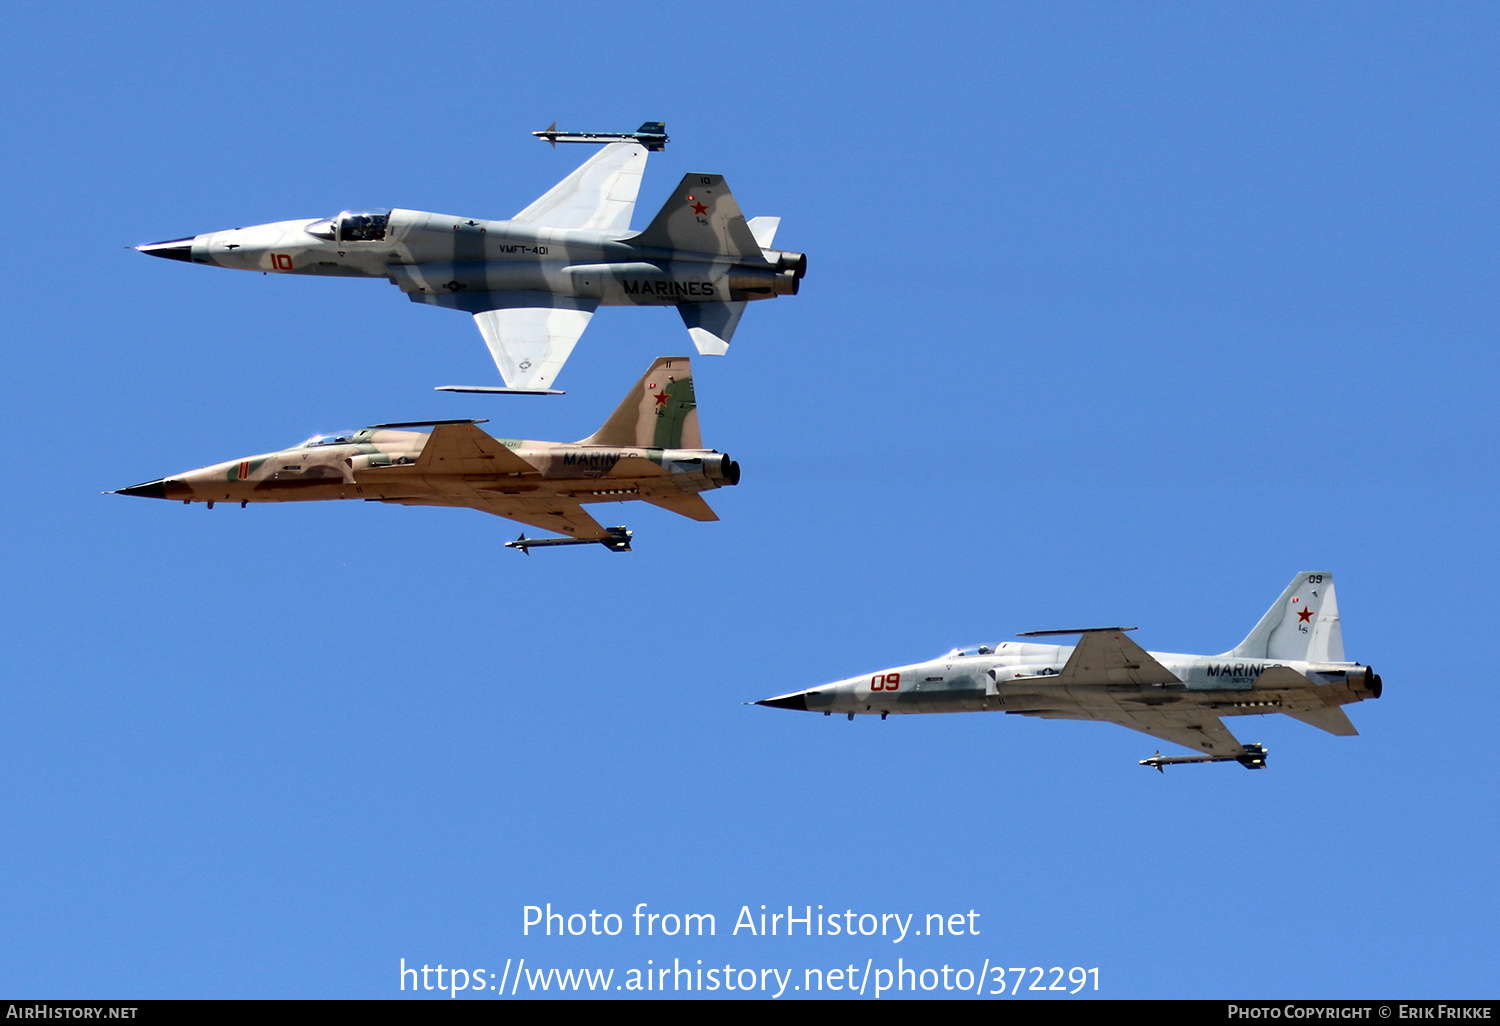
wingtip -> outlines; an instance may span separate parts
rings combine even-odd
[[[711,356],[722,356],[727,354],[730,343],[722,338],[701,327],[689,327],[688,329],[691,339],[700,355]]]

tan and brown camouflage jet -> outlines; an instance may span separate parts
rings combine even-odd
[[[629,551],[631,532],[622,527],[604,528],[584,510],[584,504],[642,500],[702,522],[719,519],[699,493],[739,482],[740,468],[729,456],[702,447],[690,362],[684,357],[659,357],[598,431],[576,443],[498,439],[483,431],[476,420],[413,422],[375,425],[356,431],[315,436],[293,448],[234,460],[117,490],[119,494],[213,504],[351,499],[411,505],[470,507],[566,536],[507,543],[524,551],[536,546],[599,543],[615,551]]]

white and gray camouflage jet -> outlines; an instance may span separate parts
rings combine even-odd
[[[1221,717],[1283,713],[1334,735],[1351,736],[1358,732],[1340,706],[1382,695],[1382,679],[1367,666],[1346,661],[1332,574],[1323,571],[1298,574],[1243,642],[1219,656],[1146,652],[1126,636],[1131,626],[1030,632],[1018,636],[1082,635],[1076,646],[1013,642],[957,649],[927,662],[900,666],[753,703],[778,708],[854,715],[995,711],[1053,719],[1096,720],[1118,724],[1196,751],[1196,756],[1156,756],[1141,763],[1158,769],[1176,763],[1235,761],[1249,768],[1265,767],[1265,747],[1238,742]]]
[[[599,305],[676,306],[700,354],[725,354],[747,302],[796,293],[806,269],[806,256],[771,248],[780,218],[745,219],[721,175],[689,173],[645,230],[632,233],[630,225],[648,150],[634,141],[609,144],[553,188],[509,220],[487,220],[402,209],[347,211],[330,218],[293,220],[209,233],[134,247],[145,254],[193,263],[269,273],[386,278],[415,301],[472,314],[506,386],[439,386],[450,391],[554,393],[556,377]]]

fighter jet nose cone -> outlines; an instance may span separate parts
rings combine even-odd
[[[144,483],[116,490],[113,494],[166,499],[166,480],[161,480]]]
[[[808,711],[805,694],[800,693],[757,701],[755,705],[804,711]]]
[[[188,262],[192,259],[191,255],[194,237],[158,242],[135,247],[136,250],[147,255]]]

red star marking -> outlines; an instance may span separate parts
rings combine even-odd
[[[671,394],[665,390],[655,396],[656,402],[656,406],[662,406],[666,404]]]
[[[1305,608],[1298,613],[1299,618],[1299,622],[1308,622],[1316,612],[1312,610]]]
[[[691,202],[691,207],[695,212],[695,214],[701,216],[706,213],[707,206],[699,201]]]

